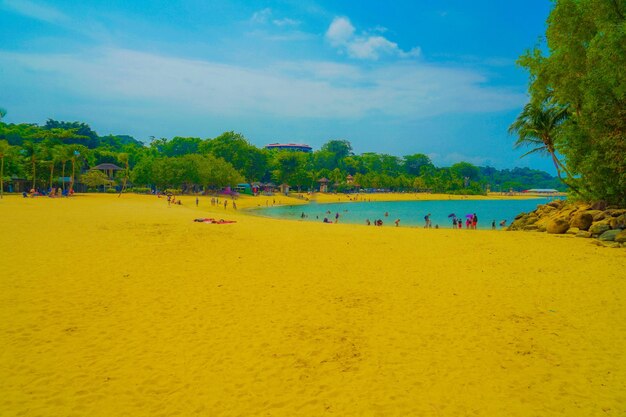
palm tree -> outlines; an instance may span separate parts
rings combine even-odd
[[[32,189],[34,190],[36,186],[36,168],[37,162],[41,159],[42,153],[42,147],[39,143],[31,142],[33,141],[24,142],[23,147],[25,148],[27,155],[27,160],[30,162],[32,171]]]
[[[71,145],[70,148],[71,157],[70,159],[72,163],[72,175],[70,181],[70,190],[73,194],[73,188],[75,180],[75,169],[76,163],[81,161],[84,157],[87,150],[86,146],[78,145]]]
[[[3,183],[4,177],[4,161],[5,157],[10,153],[11,147],[6,140],[0,140],[0,199],[4,198],[3,197],[4,181]]]
[[[56,147],[59,150],[58,155],[58,159],[61,163],[62,173],[62,188],[64,192],[66,188],[65,181],[65,173],[66,163],[72,159],[73,151],[70,146],[66,145],[60,145]]]
[[[49,185],[50,191],[52,191],[53,185],[54,169],[56,164],[62,160],[63,156],[62,154],[63,150],[58,146],[49,149],[49,154],[50,160],[45,162],[50,165],[50,174]]]
[[[534,147],[528,152],[521,156],[523,157],[535,153],[549,155],[551,158],[557,171],[557,175],[560,180],[575,191],[579,191],[571,184],[572,175],[564,163],[557,158],[556,149],[556,142],[562,126],[565,121],[569,118],[568,108],[548,103],[540,105],[529,102],[509,128],[509,134],[516,134],[518,137],[514,145],[515,148],[526,146]],[[562,178],[562,173],[566,173],[567,179]]]
[[[118,198],[121,196],[126,187],[128,178],[129,176],[129,154],[127,153],[118,153],[117,158],[120,162],[125,164],[125,171],[123,183],[122,187],[118,196]]]

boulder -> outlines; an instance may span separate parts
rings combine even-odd
[[[562,200],[555,200],[551,202],[546,205],[559,209],[564,205],[564,201]]]
[[[609,224],[611,228],[618,229],[616,228],[625,229],[626,227],[626,214],[623,214],[616,217],[613,217],[609,219]]]
[[[522,227],[522,230],[527,231],[538,231],[538,226],[534,224],[530,224]]]
[[[581,230],[588,230],[591,225],[592,225],[593,221],[593,216],[587,212],[578,213],[574,214],[570,222],[570,227],[577,228]]]
[[[612,217],[606,213],[602,211],[598,211],[593,217],[593,221],[600,221],[605,219],[608,217]]]
[[[601,244],[603,246],[611,248],[619,248],[621,247],[620,243],[615,242],[611,241],[602,241]]]
[[[615,236],[614,241],[618,242],[619,243],[626,243],[626,230],[622,230]]]
[[[601,234],[598,239],[601,241],[614,241],[616,237],[621,231],[620,229],[615,229],[617,230],[608,230]]]
[[[547,233],[554,234],[562,234],[566,232],[570,228],[568,220],[564,218],[559,218],[551,220],[546,226]]]
[[[578,228],[574,227],[570,227],[566,232],[566,234],[571,235],[576,235],[578,234],[580,230]]]
[[[579,231],[576,235],[576,237],[583,238],[591,238],[592,236],[592,234],[588,231]]]
[[[589,230],[593,235],[600,235],[608,230],[610,230],[610,225],[606,222],[595,222],[597,223],[593,223]]]
[[[514,218],[514,220],[518,220],[527,215],[528,213],[523,212],[519,214]]]
[[[593,210],[598,210],[602,211],[606,209],[607,207],[607,203],[604,201],[599,201],[591,205]]]
[[[626,214],[626,209],[608,209],[604,212],[613,217],[618,217],[624,214]]]

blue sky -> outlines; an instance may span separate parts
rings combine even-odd
[[[538,157],[518,159],[525,151],[512,149],[513,138],[506,131],[527,100],[527,73],[514,65],[518,56],[540,41],[551,5],[549,0],[499,0],[327,1],[312,0],[258,1],[176,1],[88,0],[80,1],[0,0],[0,106],[9,110],[5,121],[44,123],[47,118],[88,123],[100,134],[128,134],[147,142],[149,137],[194,136],[208,138],[233,129],[259,147],[271,142],[305,142],[317,148],[330,139],[348,139],[357,153],[373,151],[401,156],[418,152],[428,154],[438,166],[445,166],[463,160],[477,164],[507,168],[525,166],[553,171],[549,161]]]

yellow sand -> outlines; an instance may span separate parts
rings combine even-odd
[[[332,225],[260,218],[211,207],[206,197],[196,210],[192,197],[183,197],[184,206],[168,206],[165,200],[150,196],[89,195],[66,199],[6,197],[0,203],[0,416],[521,416],[626,416],[626,250],[593,247],[588,240],[528,233]],[[237,224],[223,225],[193,223],[195,216],[235,219]],[[264,204],[264,197],[240,199],[239,207]]]

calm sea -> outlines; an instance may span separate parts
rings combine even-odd
[[[255,214],[268,217],[297,220],[322,222],[325,217],[334,222],[336,214],[339,213],[339,223],[365,224],[367,218],[372,222],[377,219],[382,219],[384,226],[394,226],[395,219],[400,219],[400,226],[424,226],[424,216],[431,214],[432,227],[436,226],[448,228],[452,227],[452,219],[450,215],[454,214],[465,221],[466,216],[476,213],[479,220],[477,228],[490,229],[492,221],[496,221],[497,229],[501,220],[506,220],[506,225],[510,224],[517,214],[534,210],[540,204],[545,204],[553,198],[536,198],[523,200],[459,200],[425,201],[369,202],[356,202],[325,204],[312,203],[304,206],[286,206],[263,208],[254,210]]]

